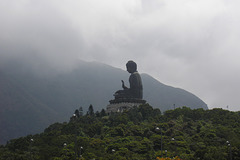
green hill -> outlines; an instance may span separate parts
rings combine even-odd
[[[40,132],[51,123],[65,121],[71,115],[73,110],[82,106],[85,112],[90,104],[92,104],[96,110],[100,110],[109,104],[109,100],[113,99],[113,93],[121,88],[121,80],[128,81],[129,74],[126,71],[103,64],[94,62],[80,62],[78,66],[73,70],[69,71],[59,71],[51,69],[42,71],[40,66],[37,70],[26,64],[13,63],[5,68],[1,68],[0,73],[0,136],[1,134],[0,144],[4,143],[8,140],[17,137]],[[200,99],[194,95],[182,89],[166,86],[147,74],[142,74],[144,93],[144,99],[150,104],[159,108],[163,111],[170,109],[173,109],[173,104],[176,107],[186,106],[192,108],[202,108],[207,109],[207,105]]]
[[[19,138],[10,141],[4,146],[0,146],[0,160],[12,159],[17,160],[23,159],[48,160],[66,160],[75,159],[88,160],[92,159],[101,160],[123,160],[127,159],[136,160],[148,160],[163,157],[174,157],[178,156],[180,159],[189,160],[197,159],[206,160],[225,160],[231,157],[235,160],[240,160],[240,112],[232,112],[220,109],[205,110],[201,109],[192,109],[185,107],[167,111],[162,115],[159,109],[154,109],[147,104],[122,113],[115,113],[107,116],[104,111],[88,114],[81,116],[75,110],[76,116],[70,118],[69,122],[51,124],[43,133]]]

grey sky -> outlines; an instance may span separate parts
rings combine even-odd
[[[139,65],[138,71],[147,73],[158,79],[159,81],[168,85],[185,89],[193,93],[198,96],[206,102],[210,108],[217,107],[221,107],[225,109],[228,104],[230,110],[239,110],[240,98],[240,74],[238,73],[240,69],[240,44],[240,12],[239,8],[240,4],[240,0],[118,0],[80,0],[0,0],[0,64],[7,63],[13,59],[21,59],[26,60],[36,68],[49,67],[57,68],[60,70],[72,69],[79,59],[90,61],[98,61],[109,64],[113,66],[125,69],[125,63],[130,59],[135,60]]]

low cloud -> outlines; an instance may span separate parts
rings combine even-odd
[[[0,0],[2,5],[0,7],[0,18],[1,22],[0,31],[0,63],[3,64],[15,59],[29,63],[37,68],[44,66],[66,70],[73,67],[80,59],[90,61],[98,61],[118,67],[125,68],[125,63],[130,59],[135,60],[138,64],[140,72],[148,73],[163,83],[174,86],[183,88],[195,94],[201,98],[211,107],[224,107],[228,105],[232,110],[240,110],[236,107],[240,104],[238,98],[240,87],[239,83],[240,77],[237,73],[240,69],[239,56],[240,47],[238,43],[240,39],[239,23],[240,15],[238,8],[240,2],[236,1],[212,0],[214,1],[200,0],[193,1],[189,0],[182,0],[178,1],[170,0],[121,0],[117,1],[105,0],[101,1],[95,0],[87,0],[79,1],[71,0],[67,1],[47,0],[38,1],[36,0],[16,0],[8,1]]]

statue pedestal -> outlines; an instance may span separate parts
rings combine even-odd
[[[146,102],[145,100],[139,99],[116,99],[108,101],[111,103],[107,106],[107,108],[106,112],[108,113],[115,112],[124,112],[122,111],[127,110],[134,107],[134,106],[139,107],[139,105],[145,104]]]

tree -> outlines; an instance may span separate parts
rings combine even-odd
[[[93,116],[94,114],[94,110],[92,104],[91,104],[88,109],[88,115]]]
[[[79,115],[82,116],[83,116],[83,108],[81,106],[79,109]]]
[[[101,118],[102,117],[107,115],[104,109],[102,109],[100,113]]]
[[[79,110],[76,109],[74,113],[76,116],[76,117],[80,117],[80,115]]]

